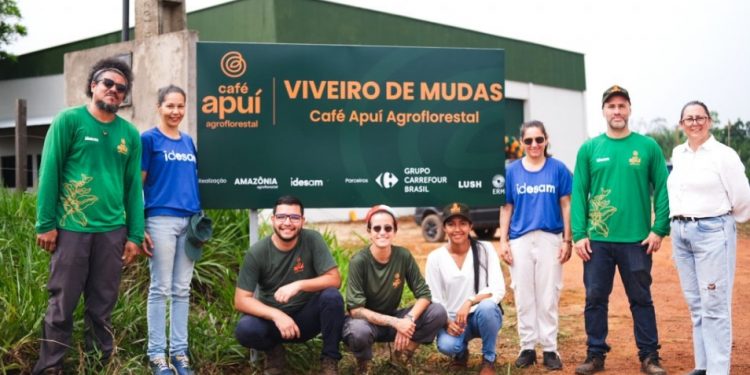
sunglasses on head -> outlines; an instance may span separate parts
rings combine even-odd
[[[376,225],[371,228],[374,232],[378,233],[382,231],[380,230],[384,230],[387,233],[389,233],[393,231],[394,227],[390,225],[380,226],[381,225]]]
[[[116,91],[119,93],[124,93],[128,90],[126,85],[117,83],[111,79],[107,78],[104,78],[99,80],[96,82],[100,82],[108,89],[112,88],[114,86]]]
[[[537,137],[523,138],[523,143],[528,146],[533,145],[531,144],[535,141],[538,144],[542,144],[545,140],[545,138],[541,136]]]

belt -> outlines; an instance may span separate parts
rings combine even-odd
[[[713,217],[688,217],[680,215],[676,215],[671,218],[671,221],[688,222],[696,222],[701,220],[710,219],[717,217],[723,216],[725,215],[721,215]]]

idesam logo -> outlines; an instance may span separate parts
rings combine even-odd
[[[235,51],[230,51],[225,54],[221,59],[220,66],[223,73],[227,76],[231,78],[237,78],[243,75],[246,71],[247,66],[246,62],[243,57],[239,52]]]
[[[389,172],[384,172],[376,177],[376,182],[380,187],[388,189],[391,188],[397,184],[399,180],[393,173]]]

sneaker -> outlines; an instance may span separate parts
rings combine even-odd
[[[660,362],[660,358],[656,355],[650,355],[644,359],[641,363],[641,371],[646,374],[651,375],[666,375],[667,373],[665,369],[661,366]]]
[[[455,357],[454,357],[450,367],[455,370],[459,370],[467,368],[468,364],[469,354],[468,349],[460,353]]]
[[[604,364],[605,358],[602,356],[588,354],[586,359],[584,363],[578,366],[574,372],[578,375],[590,375],[599,372],[604,371]]]
[[[357,359],[357,366],[355,374],[360,375],[370,375],[371,361],[366,359]]]
[[[688,375],[706,375],[707,373],[705,369],[694,369],[694,370],[687,374]]]
[[[525,368],[530,366],[536,363],[536,353],[534,349],[525,349],[527,350],[522,350],[515,362],[515,366],[518,368]]]
[[[149,366],[151,370],[153,375],[173,375],[174,373],[173,371],[174,369],[167,361],[164,357],[157,357],[149,361]]]
[[[481,375],[495,375],[496,373],[495,366],[495,362],[493,361],[491,362],[486,359],[483,358],[481,367],[479,373]]]
[[[548,352],[544,351],[543,354],[543,364],[546,369],[551,370],[561,370],[563,366],[561,360],[559,356],[556,352]]]
[[[41,373],[44,375],[63,375],[64,373],[62,367],[49,367],[51,368],[47,368]]]
[[[264,371],[263,375],[280,375],[284,374],[285,364],[285,351],[284,346],[280,344],[266,352],[266,358]]]
[[[321,361],[321,367],[320,374],[325,375],[338,375],[338,361],[332,358],[328,357],[324,357]]]
[[[179,354],[170,357],[171,363],[175,370],[177,375],[193,375],[194,373],[189,360],[188,356],[184,354]]]

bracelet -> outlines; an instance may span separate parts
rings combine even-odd
[[[404,316],[410,320],[410,321],[414,322],[414,318],[412,314],[410,313],[408,314],[407,314]]]

